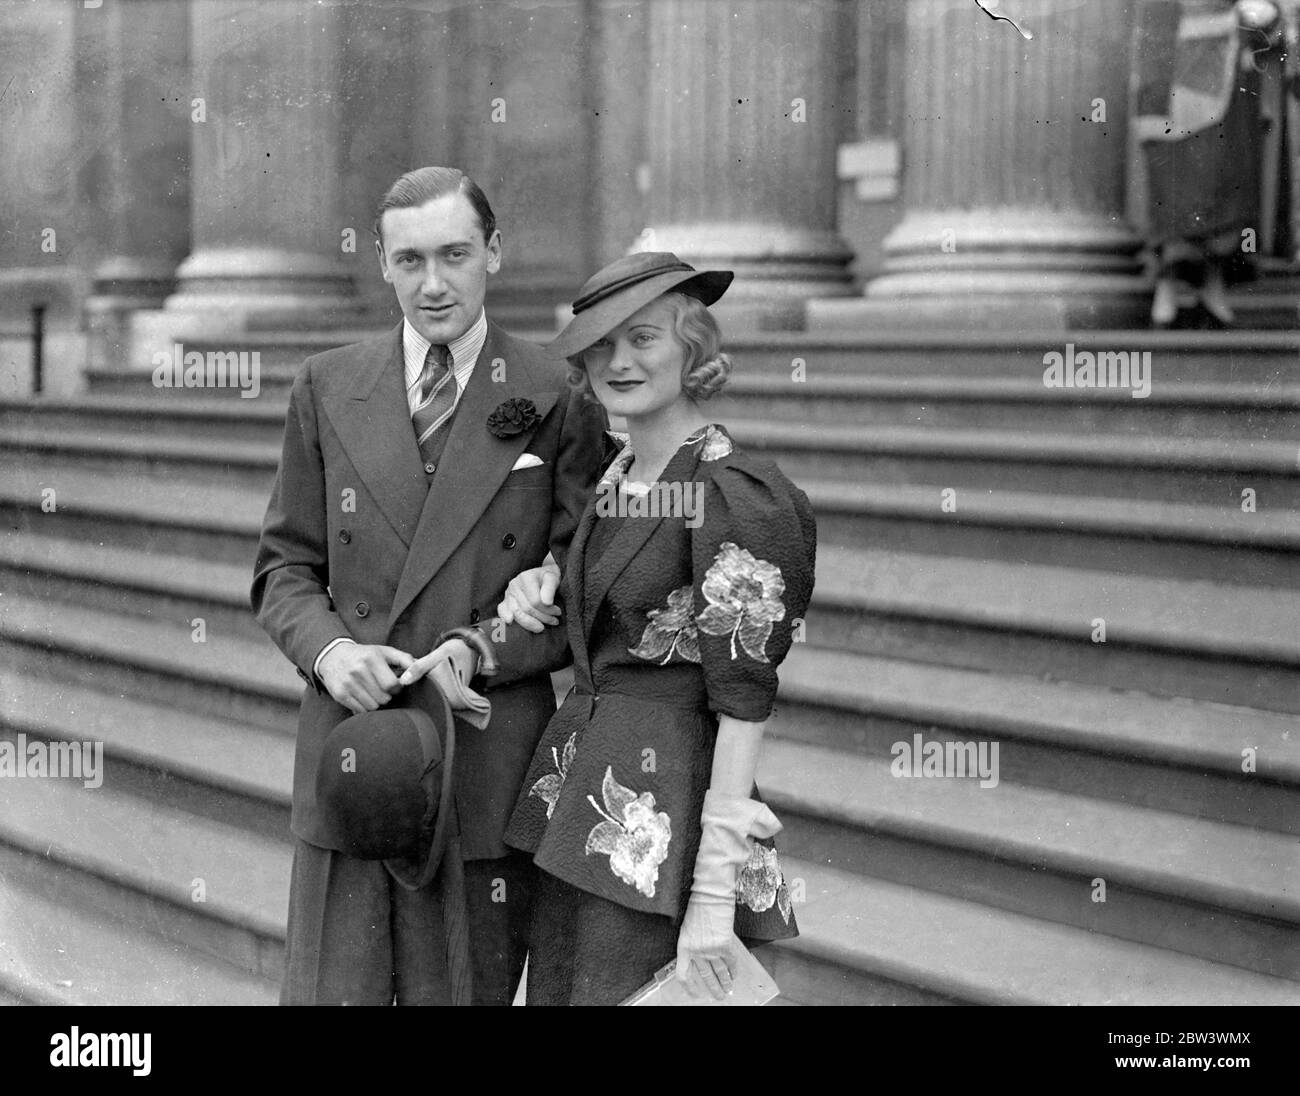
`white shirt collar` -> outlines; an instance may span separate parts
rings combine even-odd
[[[466,332],[448,345],[453,357],[453,368],[459,390],[464,390],[479,355],[486,340],[487,326],[485,310],[481,309],[477,319]],[[421,377],[424,362],[430,343],[403,317],[403,341],[405,378],[409,396]]]

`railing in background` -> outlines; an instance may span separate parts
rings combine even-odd
[[[32,319],[32,393],[36,396],[41,395],[43,390],[44,321],[46,308],[45,304],[34,304],[31,309]]]

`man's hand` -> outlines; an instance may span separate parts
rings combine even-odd
[[[553,562],[546,562],[542,566],[522,572],[511,580],[498,607],[498,616],[504,624],[517,623],[531,633],[541,633],[546,627],[558,624],[561,618],[561,610],[553,603],[560,581],[560,570]]]
[[[355,714],[375,710],[386,704],[402,687],[392,667],[405,671],[414,661],[412,655],[388,646],[351,643],[339,643],[321,659],[318,674],[332,698]]]

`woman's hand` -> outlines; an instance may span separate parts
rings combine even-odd
[[[562,613],[554,601],[560,582],[560,570],[549,557],[543,565],[520,573],[511,580],[496,612],[503,623],[517,623],[527,631],[540,634],[546,627],[558,624]]]
[[[734,934],[734,902],[722,900],[708,895],[691,894],[678,940],[675,977],[683,981],[688,992],[697,997],[709,995],[721,1000],[731,992],[737,961],[737,949],[744,947]]]
[[[754,750],[759,737],[749,733],[756,725],[761,736],[762,725],[747,724],[722,715],[713,768],[714,786],[706,790],[701,817],[701,836],[686,913],[678,938],[676,975],[695,997],[707,992],[720,1000],[730,993],[741,943],[734,933],[737,875],[752,853],[752,837],[772,837],[782,826],[767,806],[758,801],[718,790],[737,782],[735,768],[745,768],[752,778]],[[739,750],[733,740],[739,735],[741,740],[752,739],[747,749]]]

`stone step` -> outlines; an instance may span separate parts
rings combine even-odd
[[[1213,382],[1156,384],[1146,398],[1136,398],[1127,390],[1047,389],[1040,378],[976,377],[815,376],[799,381],[788,376],[737,372],[722,394],[709,403],[709,414],[721,422],[759,420],[793,423],[855,425],[864,429],[883,427],[926,427],[939,430],[1031,430],[1047,433],[1204,437],[1286,438],[1300,435],[1300,386]]]
[[[246,607],[247,575],[242,568],[224,567],[121,549],[99,549],[72,542],[30,536],[0,539],[0,575],[6,575],[10,592],[34,599],[51,597],[108,612],[122,612],[187,630],[190,637],[195,613],[204,618],[209,636],[243,637],[263,648],[266,640]],[[956,695],[989,678],[932,666],[917,667],[907,679],[923,689],[922,678],[949,675]],[[837,659],[849,659],[844,665],[858,673],[883,663],[895,674],[910,669],[907,664],[824,651],[808,656],[838,666]],[[1239,770],[1243,745],[1257,743],[1255,738],[1234,732],[1230,747],[1220,752],[1220,776]],[[1150,700],[1143,710],[1174,721],[1187,718],[1187,703],[1180,705],[1127,693],[1129,704],[1135,698]],[[1200,705],[1202,720],[1255,716],[1266,725],[1278,718],[1243,709]],[[860,676],[838,696],[835,707],[861,715],[857,700],[864,697]],[[1037,683],[1023,677],[1000,678],[1004,686],[1020,691]],[[1133,777],[1120,784],[1125,794],[1132,794],[1150,774]],[[1081,688],[1068,697],[1070,705],[1077,705],[1097,691]],[[1102,705],[1107,720],[1123,714],[1121,705]],[[1211,785],[1193,781],[1193,799],[1203,796]],[[1225,791],[1234,802],[1241,792],[1234,784]],[[961,709],[948,709],[948,719],[960,719]],[[794,651],[795,661],[806,649],[797,646]],[[1244,803],[1231,808],[1240,811],[1249,809]],[[1252,814],[1240,820],[1253,821]]]
[[[156,933],[152,925],[133,916],[119,917],[106,904],[86,903],[88,878],[61,866],[39,854],[23,853],[0,843],[0,925],[4,925],[4,939],[0,941],[0,993],[24,1004],[137,1006],[158,1005],[275,1005],[279,986],[274,979],[252,973]]]
[[[757,780],[765,798],[785,824],[782,847],[798,858],[818,857],[840,869],[906,883],[1089,930],[1209,958],[1280,977],[1300,979],[1300,837],[998,780],[893,775],[890,760],[774,739],[766,745]],[[1104,902],[1096,899],[1097,880],[1104,880]]]
[[[1300,520],[1293,511],[1262,508],[1244,514],[1239,499],[1203,506],[1147,500],[1138,507],[1128,500],[983,489],[957,491],[955,512],[944,512],[941,485],[858,483],[813,479],[801,481],[817,509],[820,542],[839,546],[870,545],[892,550],[922,550],[934,554],[1078,565],[1094,570],[1119,570],[1186,578],[1212,578],[1235,584],[1294,585],[1299,571]],[[117,475],[80,469],[53,474],[38,465],[18,465],[0,483],[0,528],[173,552],[251,568],[268,491]],[[42,509],[44,487],[55,488],[55,512]]]
[[[0,573],[8,572],[10,595],[23,594],[29,603],[52,595],[108,613],[125,612],[171,628],[169,634],[200,654],[205,665],[212,662],[193,639],[193,614],[204,617],[208,640],[247,640],[259,653],[271,649],[246,608],[247,573],[241,567],[212,565],[124,549],[101,549],[55,538],[0,538]],[[890,558],[882,568],[878,552],[869,565],[857,555],[823,548],[818,595],[836,616],[853,610],[853,606],[897,610],[890,587],[875,590],[856,581],[854,565],[871,571],[882,581],[911,569],[918,574],[932,570],[936,562],[950,573],[963,561],[918,557]],[[930,576],[940,586],[931,606],[913,604],[910,609],[924,618],[953,608],[956,620],[966,625],[983,611],[978,604],[953,606],[939,576]],[[1128,580],[1109,595],[1132,617],[1146,591],[1133,592],[1133,580]],[[1079,631],[1078,616],[1061,614],[1050,624],[1070,636]],[[1013,630],[1025,621],[995,614],[982,623]],[[1085,583],[1087,605],[1094,605],[1098,590]],[[1122,621],[1107,616],[1111,640]],[[987,574],[987,568],[969,563],[971,575]],[[982,608],[1007,609],[999,597]],[[810,637],[816,646],[824,646],[815,626]],[[1242,595],[1259,601],[1260,592],[1246,589]],[[1058,575],[1053,572],[1037,578],[1054,583]],[[1042,619],[1031,622],[1035,631],[1042,632]],[[1178,639],[1165,636],[1160,642],[1177,645]],[[1217,595],[1231,601],[1229,592],[1220,590]],[[1023,582],[1019,568],[1011,581]]]
[[[0,535],[0,582],[11,593],[34,599],[52,599],[105,611],[143,617],[195,629],[200,623],[206,635],[240,637],[256,642],[266,639],[251,611],[249,594],[253,571],[251,560],[246,564],[221,563],[154,550],[91,543],[30,533]]]
[[[147,477],[161,483],[185,484],[196,482],[227,488],[244,488],[268,496],[280,455],[280,444],[202,439],[122,436],[113,434],[97,435],[87,432],[27,428],[6,430],[0,436],[0,461],[29,472],[38,468],[48,484],[57,488],[60,476],[89,468],[125,477]]]
[[[1148,329],[1108,331],[1023,331],[981,332],[861,330],[850,331],[817,330],[730,336],[724,331],[724,346],[739,370],[789,375],[801,359],[805,376],[848,375],[885,377],[922,376],[1001,377],[1042,380],[1048,353],[1065,353],[1071,343],[1077,352],[1151,352],[1153,385],[1187,382],[1236,382],[1293,383],[1300,333],[1293,331],[1157,331]]]
[[[819,479],[874,483],[939,484],[946,488],[992,489],[1149,499],[1219,506],[1240,505],[1244,489],[1254,490],[1257,509],[1300,508],[1300,475],[1293,444],[1242,439],[1087,438],[1058,435],[984,431],[942,432],[921,428],[881,428],[865,432],[861,428],[747,421],[729,424],[737,441],[774,460],[797,483]],[[10,429],[0,436],[0,459],[30,474],[36,468],[53,487],[67,472],[93,468],[124,476],[148,476],[161,482],[210,484],[268,494],[280,454],[279,443],[107,435],[99,438],[77,431]]]
[[[258,363],[262,371],[295,369],[308,357],[336,347],[368,340],[391,329],[386,325],[366,325],[317,330],[285,327],[252,331],[232,331],[222,338],[202,337],[187,338],[179,344],[182,365],[185,353],[250,354],[255,351],[259,354]],[[106,370],[90,370],[87,377],[93,388],[112,389],[115,383],[130,375]],[[152,388],[153,369],[151,369],[138,375]],[[158,389],[165,395],[169,389]]]
[[[1062,332],[1053,330],[984,332],[863,330],[846,331],[761,332],[750,330],[724,330],[724,347],[736,363],[736,375],[768,374],[789,377],[798,362],[809,379],[831,376],[907,377],[999,377],[1042,382],[1045,355],[1073,343],[1077,351],[1151,351],[1154,388],[1181,382],[1247,382],[1292,383],[1300,336],[1294,331],[1176,331],[1130,330]],[[261,353],[261,392],[285,391],[302,362],[312,354],[367,338],[379,332],[360,330],[329,332],[266,332],[185,343],[185,350]],[[133,392],[164,397],[190,389],[154,389],[151,370],[126,373],[90,369],[86,376],[91,391],[97,394]],[[551,340],[551,332],[523,331],[519,336],[539,344]],[[209,395],[240,398],[234,388],[200,390]]]
[[[1136,398],[1127,390],[1046,388],[1039,377],[922,376],[826,375],[796,379],[778,374],[736,371],[723,393],[708,404],[710,414],[725,424],[733,419],[862,426],[922,426],[941,429],[1033,430],[1055,432],[1193,436],[1287,437],[1300,435],[1300,385],[1205,382],[1156,384],[1147,397]],[[93,419],[96,435],[111,432],[143,436],[176,435],[242,440],[279,441],[287,405],[287,379],[277,374],[257,397],[215,398],[209,390],[177,390],[143,395],[101,393],[81,398],[0,399],[0,430],[40,425],[50,429],[84,429],[88,417]]]
[[[387,334],[393,327],[385,325],[378,327],[314,331],[298,330],[233,331],[224,337],[190,337],[180,344],[182,367],[185,355],[196,352],[213,359],[212,375],[226,378],[209,387],[186,387],[182,369],[182,385],[177,387],[155,386],[152,369],[126,372],[92,368],[85,370],[89,390],[97,396],[111,396],[129,393],[158,395],[165,398],[196,394],[217,398],[235,398],[243,402],[238,385],[239,370],[256,373],[258,393],[279,393],[282,399],[305,360],[312,355]],[[526,309],[507,319],[498,311],[495,320],[515,337],[538,344],[551,341],[555,332],[537,330],[535,311]],[[247,355],[244,365],[229,355]]]
[[[809,478],[801,482],[817,509],[820,543],[839,546],[872,545],[878,548],[988,559],[1082,566],[1091,570],[1111,570],[1254,585],[1294,585],[1300,575],[1300,520],[1293,511],[1267,507],[1260,499],[1256,513],[1243,513],[1239,498],[1216,505],[1197,505],[1147,500],[1137,507],[1129,500],[984,489],[958,489],[955,512],[943,511],[942,485],[860,483]],[[80,469],[52,473],[38,465],[18,465],[0,483],[0,528],[176,553],[251,568],[269,490],[228,488],[195,482],[155,480]],[[54,487],[56,510],[51,514],[41,508],[44,487]]]
[[[288,831],[294,743],[289,735],[228,720],[89,689],[75,682],[0,669],[0,732],[13,741],[20,732],[30,741],[89,741],[103,743],[103,783],[141,798],[219,821],[238,818],[243,827],[266,836],[283,837]]]
[[[1022,676],[929,665],[795,645],[781,668],[777,711],[769,730],[778,738],[890,761],[920,733],[925,741],[998,741],[1001,778],[1018,784],[1070,792],[1086,789],[1090,796],[1187,815],[1300,835],[1300,743],[1292,716],[1244,708]],[[1250,750],[1248,771],[1243,772],[1243,751]]]
[[[979,904],[789,857],[784,863],[786,879],[803,879],[808,899],[795,907],[802,936],[762,948],[764,964],[773,972],[784,997],[805,1004],[1201,1005],[1294,1005],[1300,1002],[1300,984]]]
[[[82,469],[61,471],[56,475],[35,464],[8,468],[0,484],[0,528],[26,535],[41,535],[148,551],[172,552],[179,555],[248,568],[250,581],[261,523],[270,491],[219,487],[211,484],[158,481],[147,477],[114,475],[108,472]],[[42,490],[52,487],[54,511],[46,510]]]
[[[85,397],[0,400],[0,432],[36,430],[83,431],[94,437],[166,437],[201,438],[227,441],[280,443],[287,409],[286,394],[248,399],[217,399],[187,392],[145,396],[110,394]]]
[[[44,675],[76,680],[96,690],[173,707],[180,712],[212,715],[292,735],[304,683],[269,640],[210,633],[202,644],[194,641],[191,627],[6,593],[0,597],[0,663],[20,675]]]
[[[945,511],[943,487],[937,485],[853,483],[817,479],[800,481],[816,510],[819,544],[840,547],[870,546],[877,549],[1009,562],[1035,563],[1172,578],[1209,580],[1236,585],[1293,587],[1300,585],[1300,514],[1288,509],[1241,510],[1240,500],[1219,506],[986,489],[957,489],[954,510]]]
[[[17,778],[6,780],[6,794],[0,802],[0,845],[40,859],[45,869],[66,868],[68,885],[77,885],[88,909],[99,909],[136,925],[148,926],[166,938],[264,978],[277,979],[281,973],[292,847],[286,837],[272,838],[252,833],[235,823],[211,820],[137,797],[109,785],[89,789],[76,780]]]
[[[1294,443],[1237,439],[1145,438],[1118,436],[1087,437],[1007,431],[936,431],[923,428],[880,428],[865,430],[859,427],[742,421],[727,424],[737,442],[771,459],[796,483],[825,479],[857,483],[937,484],[961,493],[961,488],[1156,500],[1218,506],[1240,506],[1245,488],[1255,491],[1257,509],[1300,509],[1300,475]]]
[[[1300,712],[1300,594],[1273,588],[1228,587],[1212,583],[1121,575],[1072,568],[973,560],[905,553],[828,548],[818,552],[817,581],[804,633],[811,646],[925,663],[1042,677],[1276,711]],[[1093,642],[1098,619],[1105,622],[1105,642]]]

